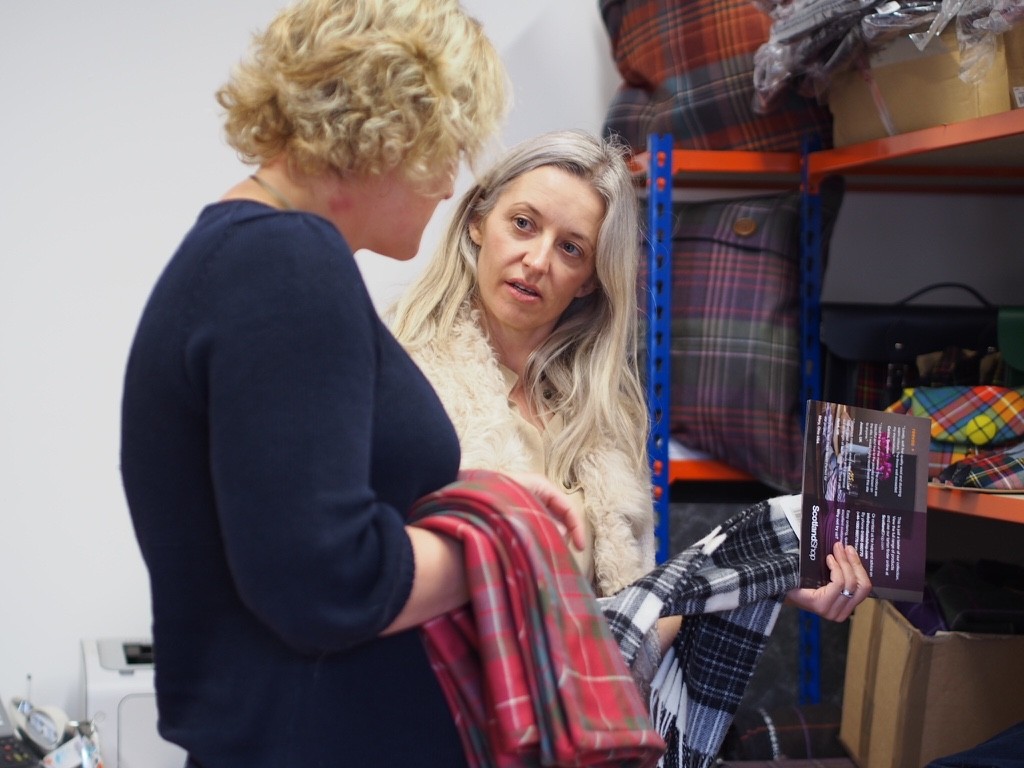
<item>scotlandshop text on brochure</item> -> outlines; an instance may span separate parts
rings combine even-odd
[[[931,422],[925,418],[819,401],[808,401],[804,453],[800,578],[801,586],[815,588],[829,582],[829,571],[825,561],[837,540],[855,546],[872,581],[874,596],[894,600],[920,602],[923,598],[925,575],[928,449]]]

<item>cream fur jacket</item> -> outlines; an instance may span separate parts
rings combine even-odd
[[[508,403],[506,382],[492,349],[474,318],[476,313],[463,312],[448,343],[434,341],[429,347],[413,352],[412,356],[436,390],[458,433],[462,454],[461,467],[510,472],[527,472],[528,465],[523,444],[516,431],[515,416]],[[594,588],[599,595],[613,594],[651,569],[655,559],[653,520],[654,515],[649,480],[636,477],[623,453],[610,442],[583,456],[577,467],[579,481],[584,491],[584,511],[593,534]]]

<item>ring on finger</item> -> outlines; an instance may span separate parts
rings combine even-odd
[[[854,593],[845,588],[839,593],[844,597],[850,599],[854,597]]]

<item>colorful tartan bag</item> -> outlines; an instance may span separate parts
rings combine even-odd
[[[978,386],[919,387],[905,390],[900,399],[886,410],[931,418],[932,423],[929,457],[929,478],[937,477],[945,469],[955,463],[977,455],[981,449],[1007,449],[1024,441],[1024,389],[986,385]]]

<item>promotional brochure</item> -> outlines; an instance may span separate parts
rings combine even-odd
[[[854,545],[872,581],[874,596],[894,600],[919,602],[924,598],[928,454],[930,419],[827,402],[808,401],[804,451],[800,585],[813,588],[824,585],[830,579],[826,559],[836,541]]]

